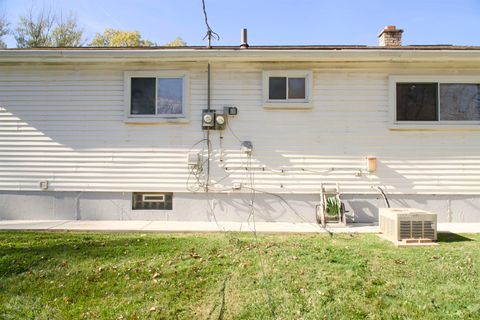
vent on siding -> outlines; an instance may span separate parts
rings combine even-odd
[[[173,202],[173,193],[154,193],[150,192],[146,193],[142,192],[134,192],[132,195],[132,210],[172,210]]]

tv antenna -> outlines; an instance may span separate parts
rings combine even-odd
[[[211,44],[212,38],[218,41],[220,40],[220,36],[214,31],[213,31],[208,22],[207,12],[206,11],[205,0],[202,0],[203,14],[204,14],[205,24],[207,28],[207,30],[206,34],[203,39],[203,40],[208,39],[208,43],[207,48],[211,48],[212,47]]]

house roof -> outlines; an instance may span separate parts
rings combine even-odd
[[[382,61],[394,62],[425,61],[473,61],[480,62],[480,46],[426,45],[414,45],[389,47],[352,45],[284,45],[280,46],[253,46],[243,49],[238,46],[214,46],[210,48],[203,46],[169,47],[112,47],[48,48],[8,49],[0,50],[0,63],[13,63],[32,62],[47,63],[84,62],[131,62],[164,61],[254,61],[262,62],[279,61]]]
[[[250,46],[246,49],[239,46],[213,46],[209,48],[205,46],[179,46],[175,47],[167,46],[133,47],[79,47],[57,48],[53,47],[31,48],[9,48],[1,50],[12,51],[56,51],[60,50],[73,51],[93,51],[106,50],[111,51],[134,50],[144,51],[165,50],[224,50],[228,51],[235,50],[241,51],[248,50],[480,50],[480,46],[464,46],[445,44],[438,44],[436,45],[418,45],[396,46],[378,46],[356,45],[276,45]]]

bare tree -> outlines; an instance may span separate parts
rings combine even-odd
[[[21,48],[38,47],[46,47],[51,46],[51,38],[50,34],[55,22],[55,15],[51,13],[51,10],[43,8],[39,13],[35,15],[31,7],[25,16],[21,16],[17,27],[14,33],[14,36],[17,42],[17,47]]]
[[[3,37],[9,33],[9,28],[8,30],[9,24],[4,14],[0,16],[0,48],[5,48],[7,47],[5,42],[3,41]]]
[[[52,46],[57,47],[78,47],[84,45],[83,34],[83,30],[78,26],[77,17],[73,12],[71,12],[65,20],[61,15],[58,23],[55,27],[52,32],[51,38],[51,42]]]

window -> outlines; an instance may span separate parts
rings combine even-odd
[[[391,117],[394,127],[422,127],[456,128],[454,127],[464,128],[469,125],[479,127],[480,121],[480,78],[472,77],[446,77],[392,76],[390,79],[390,85]]]
[[[148,193],[134,192],[132,195],[132,210],[172,210],[173,193]]]
[[[141,120],[141,122],[158,122],[182,119],[186,119],[187,109],[187,83],[185,74],[180,73],[164,72],[150,73],[152,72],[125,72],[125,80],[126,120],[134,122]]]
[[[396,89],[397,91],[396,95],[397,121],[436,121],[438,113],[437,110],[437,98],[438,94],[437,89],[437,84],[433,83],[397,83]]]
[[[265,71],[263,75],[264,91],[264,108],[311,108],[311,92],[312,73],[309,71]]]
[[[294,100],[299,99],[304,100],[306,96],[305,89],[305,78],[299,78],[277,77],[269,77],[269,100]]]
[[[155,114],[155,106],[156,102],[155,98],[156,78],[131,78],[131,100],[130,113],[133,115],[139,114],[137,115]]]
[[[480,120],[480,84],[458,84],[447,83],[443,84],[440,84],[440,120],[449,121],[476,121]]]

